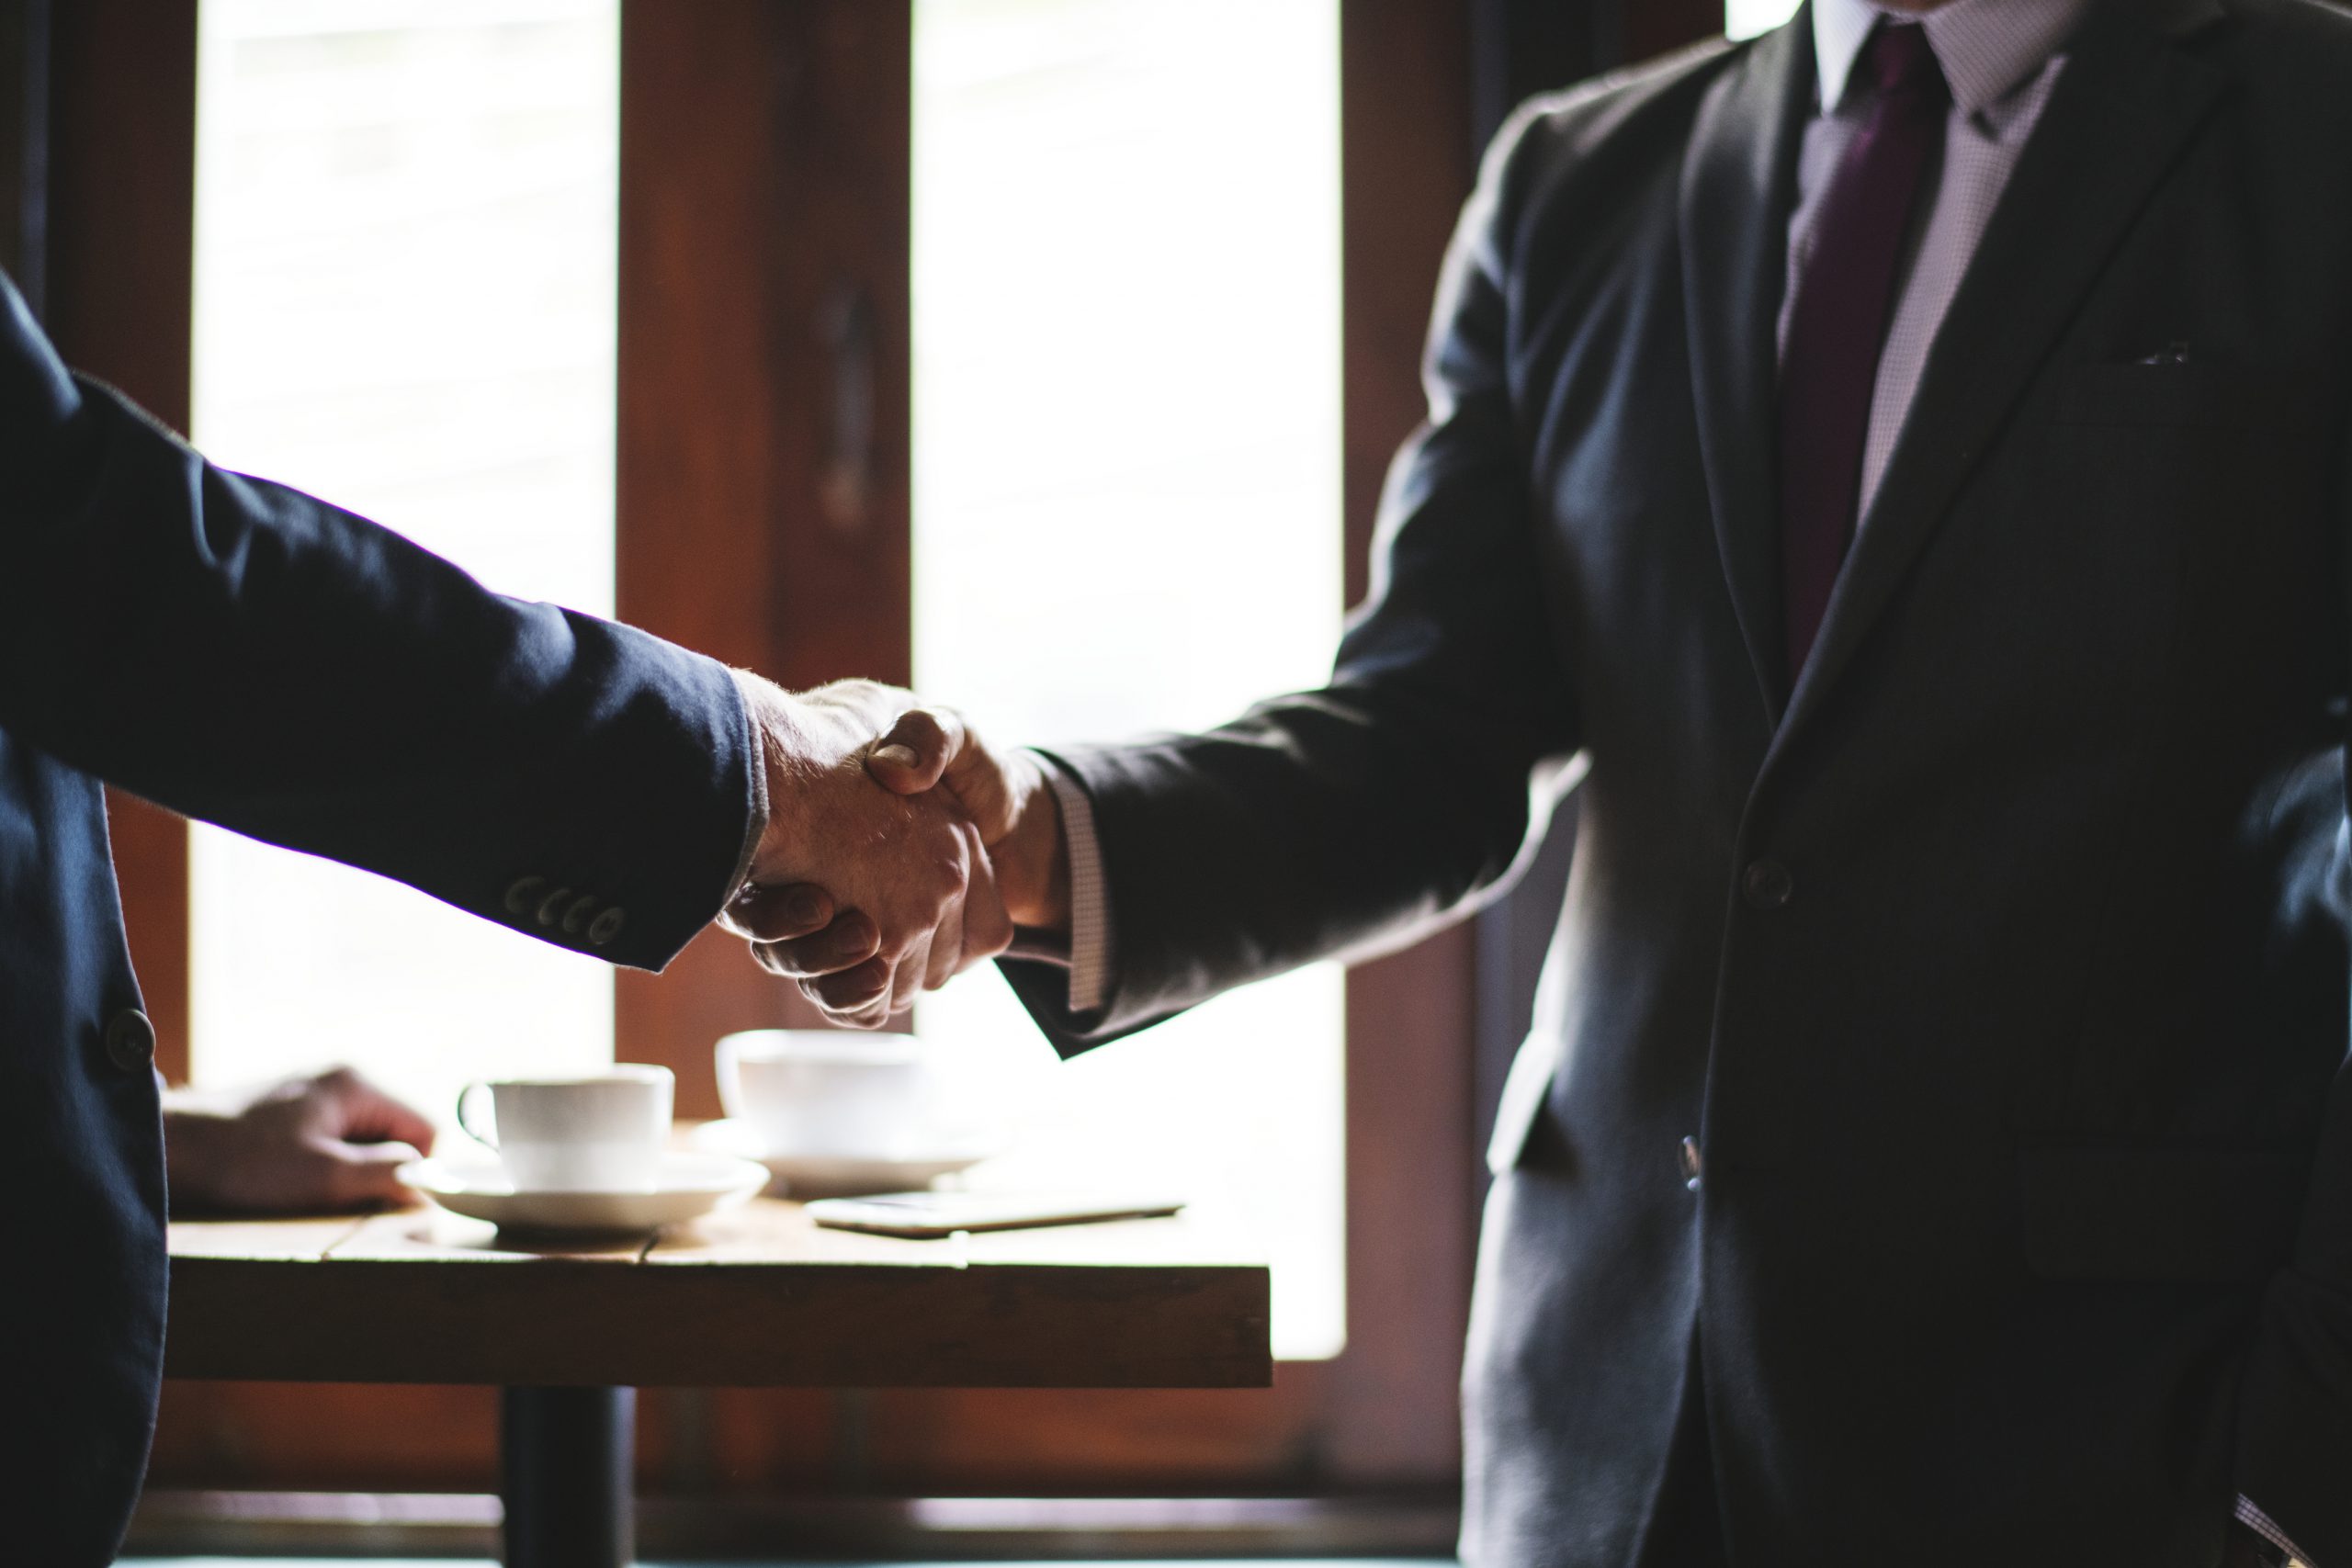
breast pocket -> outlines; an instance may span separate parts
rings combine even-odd
[[[2073,367],[2063,372],[2056,401],[2056,422],[2062,425],[2112,429],[2207,429],[2218,431],[2267,431],[2280,434],[2314,430],[2326,423],[2331,406],[2322,377],[2309,368],[2191,362],[2096,364]]]
[[[2075,365],[2055,370],[2037,437],[2049,466],[2044,547],[2054,570],[2070,572],[2086,644],[2111,649],[2144,707],[2192,727],[2256,721],[2282,673],[2305,660],[2336,605],[2335,483],[2343,424],[2343,386],[2306,367],[2193,362]]]

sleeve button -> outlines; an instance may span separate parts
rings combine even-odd
[[[597,901],[594,897],[582,895],[571,902],[561,919],[561,929],[566,935],[578,936],[587,927],[591,917],[597,911]]]
[[[592,945],[602,946],[607,944],[621,930],[625,921],[625,913],[619,907],[612,907],[605,909],[588,928],[587,936]]]
[[[538,904],[536,913],[537,923],[544,927],[555,927],[562,917],[565,906],[573,896],[573,890],[567,886],[555,888]]]
[[[136,1009],[124,1009],[112,1016],[106,1025],[103,1037],[104,1049],[110,1062],[123,1072],[136,1072],[153,1067],[157,1040],[153,1023],[143,1012]]]
[[[503,899],[503,907],[509,914],[518,917],[526,916],[539,895],[539,889],[545,886],[545,878],[537,875],[526,875],[514,880],[506,891]]]

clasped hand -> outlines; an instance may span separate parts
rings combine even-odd
[[[952,710],[921,705],[911,693],[869,681],[845,681],[796,694],[748,675],[741,684],[764,745],[769,818],[744,887],[721,916],[721,925],[750,941],[755,960],[773,973],[794,980],[831,1022],[875,1029],[910,1005],[917,994],[1007,950],[1018,926],[1054,928],[1062,923],[1065,874],[1057,808],[1038,761],[1025,752],[995,753]]]

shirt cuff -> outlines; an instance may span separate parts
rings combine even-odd
[[[2288,1557],[2290,1562],[2308,1566],[2309,1561],[2268,1515],[2249,1498],[2241,1494],[2236,1502],[2235,1517],[2238,1521],[2262,1537]]]
[[[756,855],[771,816],[766,776],[766,740],[755,717],[747,672],[730,668],[729,672],[735,682],[743,704],[750,784],[747,821],[739,858],[722,909],[731,906],[748,886]]]
[[[1069,1009],[1075,1014],[1093,1013],[1104,1004],[1110,990],[1115,950],[1100,847],[1089,795],[1055,760],[1039,754],[1058,805],[1070,879]]]

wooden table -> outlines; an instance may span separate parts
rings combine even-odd
[[[310,1382],[475,1383],[502,1386],[505,1560],[511,1568],[625,1564],[633,1557],[631,1482],[634,1389],[645,1386],[1253,1387],[1271,1383],[1267,1269],[1179,1218],[907,1241],[820,1229],[794,1203],[763,1198],[735,1212],[657,1234],[573,1247],[515,1244],[483,1224],[422,1209],[356,1218],[174,1223],[165,1375],[178,1378]]]

